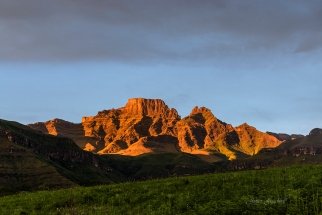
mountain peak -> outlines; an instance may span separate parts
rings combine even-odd
[[[252,126],[245,122],[244,123],[236,127],[239,128],[247,128],[254,129],[256,128]]]
[[[178,115],[177,111],[175,109],[171,109],[167,106],[163,100],[159,99],[155,99],[137,98],[130,98],[125,106],[124,110],[129,114],[147,116],[168,115],[174,116],[177,117]]]
[[[191,114],[190,115],[198,114],[200,113],[202,114],[207,113],[211,113],[213,112],[209,109],[205,107],[203,107],[195,106],[192,110]]]
[[[72,123],[62,119],[56,118],[53,119],[48,121],[45,123],[49,123],[64,124],[72,124]]]
[[[322,133],[322,129],[320,128],[316,128],[312,130],[311,130],[309,134],[311,136],[321,135]]]

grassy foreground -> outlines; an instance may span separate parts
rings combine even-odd
[[[0,198],[0,214],[320,214],[322,210],[322,165],[303,166],[252,171],[235,172],[157,180],[91,187],[83,187],[54,191],[44,191],[32,193],[24,193]]]

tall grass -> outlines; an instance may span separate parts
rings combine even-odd
[[[54,191],[44,191],[32,193],[24,193],[0,198],[0,214],[319,214],[322,210],[322,165],[307,165],[302,166],[283,168],[275,168],[264,170],[235,172],[157,180],[91,187],[83,187]]]

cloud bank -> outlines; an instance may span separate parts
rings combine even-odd
[[[196,59],[210,60],[217,59],[222,59],[262,52],[304,53],[320,49],[322,45],[322,2],[317,0],[306,1],[294,0],[248,0],[244,1],[234,0],[128,0],[1,0],[0,4],[0,61],[81,61],[85,60],[130,62],[135,61],[159,61],[168,60],[182,61]]]

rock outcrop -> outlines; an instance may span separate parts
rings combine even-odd
[[[176,137],[168,135],[160,135],[156,136],[149,136],[140,138],[140,140],[133,144],[128,147],[127,149],[119,151],[118,154],[135,156],[148,153],[176,153],[180,152],[176,146],[178,145],[178,141]]]
[[[116,153],[127,148],[144,137],[163,135],[176,136],[175,127],[180,117],[175,109],[170,109],[162,100],[156,99],[148,99],[138,98],[136,99],[129,99],[129,100],[125,107],[117,109],[108,110],[100,112],[95,117],[83,117],[82,122],[85,136],[97,139],[99,144],[96,145],[96,151],[101,154],[110,153]]]
[[[246,123],[245,123],[235,128],[238,135],[239,139],[238,149],[242,152],[249,155],[254,155],[258,153],[261,149],[266,148],[274,148],[280,145],[282,143],[277,138],[266,133],[261,132],[256,129],[256,128],[251,126]]]
[[[195,107],[189,116],[178,122],[177,126],[179,143],[181,151],[192,153],[197,153],[201,150],[205,150],[209,152],[218,152],[224,155],[231,160],[234,160],[240,152],[247,155],[253,155],[258,153],[262,148],[273,148],[279,145],[281,142],[275,137],[259,131],[255,128],[245,123],[242,125],[235,128],[231,125],[223,122],[217,119],[210,110],[204,107],[199,108]]]
[[[128,100],[127,104],[121,108],[101,111],[95,116],[83,117],[81,124],[76,124],[57,119],[42,123],[37,123],[29,126],[42,132],[58,136],[66,136],[72,138],[79,146],[85,150],[101,154],[114,153],[133,156],[146,153],[181,152],[206,155],[217,153],[225,155],[228,159],[232,160],[241,154],[248,155],[253,155],[264,148],[277,147],[281,142],[276,137],[259,131],[252,127],[245,124],[235,128],[231,125],[223,122],[216,118],[208,108],[202,107],[195,107],[190,114],[190,115],[182,119],[176,110],[167,106],[164,101],[157,99],[132,98]]]
[[[230,150],[230,145],[237,144],[238,142],[238,137],[232,138],[234,130],[233,126],[225,123],[217,119],[210,110],[204,107],[195,107],[192,111],[190,115],[181,120],[177,123],[177,127],[179,144],[181,151],[189,153],[200,153],[201,150],[207,151],[208,153],[212,151],[216,151],[225,155],[230,159],[235,159],[234,153]]]
[[[95,151],[96,148],[93,146],[97,144],[97,139],[86,135],[84,133],[83,125],[81,124],[72,123],[61,119],[55,119],[42,123],[44,122],[39,122],[34,124],[30,124],[29,127],[40,131],[44,133],[49,134],[56,136],[68,137],[75,141],[79,147],[86,150],[87,151]]]

